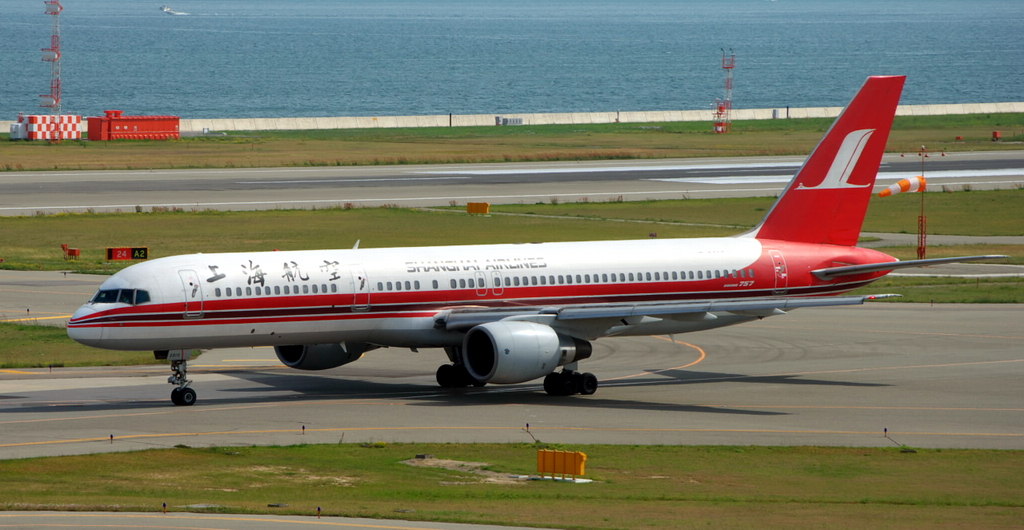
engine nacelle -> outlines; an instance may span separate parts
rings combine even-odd
[[[337,343],[317,344],[275,346],[275,352],[280,361],[288,367],[304,370],[321,370],[333,368],[356,361],[366,352],[379,347],[365,343],[346,343],[344,345]]]
[[[465,336],[462,349],[462,361],[471,376],[480,382],[507,383],[519,383],[532,380],[549,374],[559,366],[591,357],[592,349],[589,342],[561,335],[547,325],[524,321],[497,321],[474,326]]]

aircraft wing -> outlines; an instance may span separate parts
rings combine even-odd
[[[626,326],[640,322],[644,317],[665,318],[680,320],[700,320],[715,312],[727,312],[740,315],[760,317],[785,314],[786,310],[799,308],[850,305],[859,305],[867,301],[901,296],[892,294],[871,295],[808,297],[773,297],[721,300],[700,300],[680,302],[654,302],[599,304],[581,304],[552,307],[526,307],[497,309],[480,307],[456,308],[443,311],[435,315],[435,326],[452,331],[466,331],[478,325],[501,320],[542,320],[555,325],[560,322],[567,326],[582,324],[586,321],[610,323]]]

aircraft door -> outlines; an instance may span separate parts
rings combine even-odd
[[[200,279],[197,273],[191,270],[179,270],[179,276],[182,282],[184,298],[184,317],[189,319],[202,317],[203,313],[203,296]]]
[[[352,267],[350,270],[351,275],[353,296],[352,309],[355,311],[368,311],[370,303],[370,284],[363,267]]]
[[[770,250],[769,253],[772,259],[774,274],[774,287],[773,294],[778,295],[785,295],[788,289],[788,272],[785,260],[781,251],[775,250]]]

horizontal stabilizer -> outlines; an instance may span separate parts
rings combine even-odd
[[[1007,255],[980,255],[962,257],[916,260],[869,264],[825,268],[812,271],[815,276],[826,281],[837,277],[882,271],[889,271],[899,269],[921,267],[951,263],[969,262],[987,260],[1007,258]]]

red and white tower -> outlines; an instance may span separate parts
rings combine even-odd
[[[713,115],[714,121],[714,131],[719,134],[728,133],[731,129],[731,116],[732,100],[733,78],[733,71],[735,67],[735,53],[730,50],[728,57],[724,49],[722,51],[722,68],[725,72],[725,92],[724,99],[716,99]]]
[[[58,123],[60,122],[61,108],[61,48],[60,25],[60,14],[63,8],[58,0],[44,0],[46,7],[45,13],[52,16],[52,26],[51,47],[43,49],[43,61],[51,63],[51,74],[50,93],[46,95],[41,95],[42,100],[39,106],[53,109],[53,113],[58,117]],[[57,140],[61,140],[62,135],[58,134]]]

